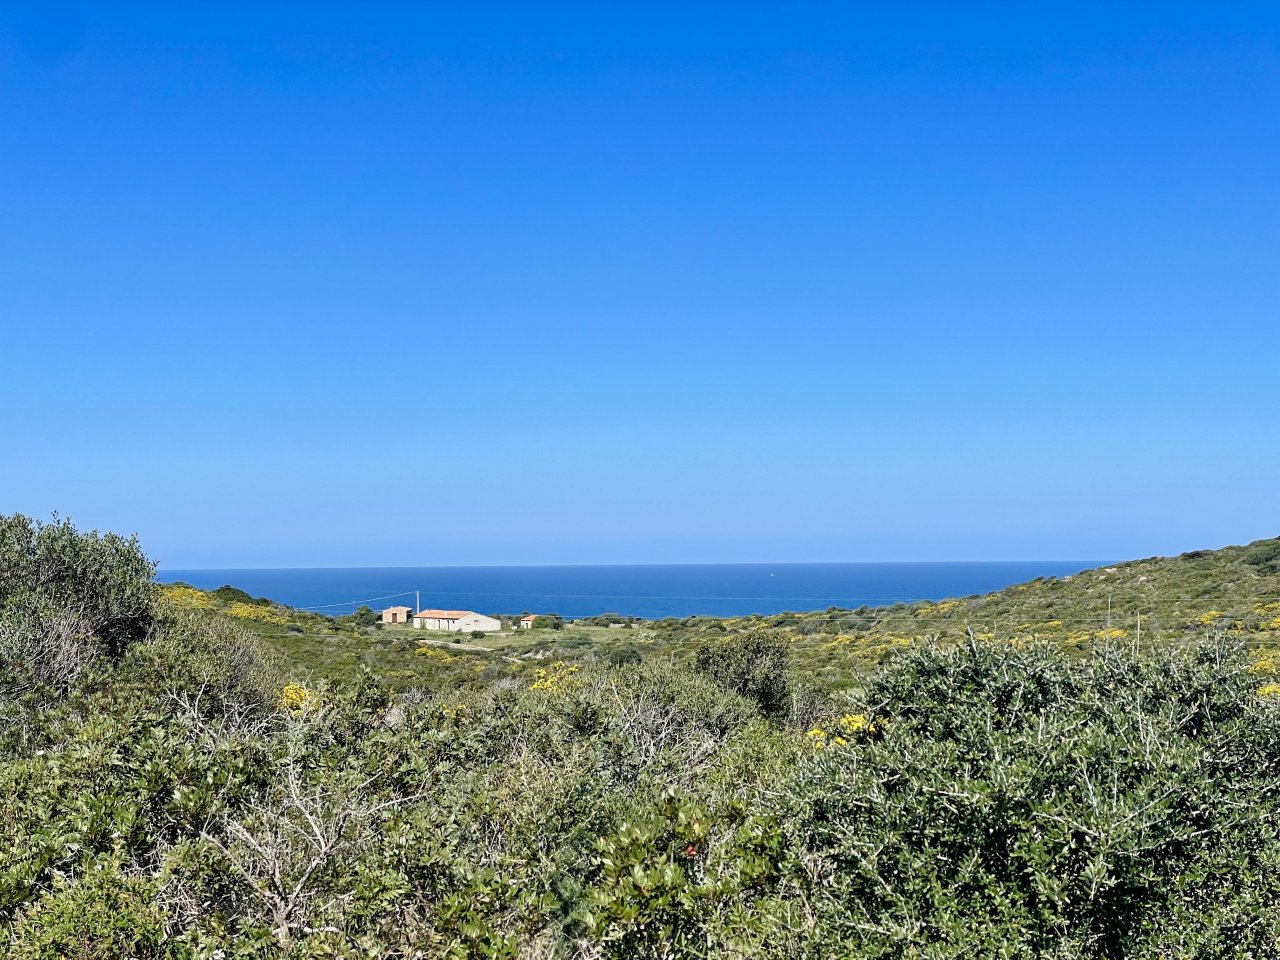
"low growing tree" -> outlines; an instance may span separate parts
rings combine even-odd
[[[729,636],[706,643],[698,648],[694,661],[694,668],[707,675],[720,687],[754,702],[765,716],[778,719],[789,714],[792,700],[792,682],[788,641],[779,635],[762,630],[749,633]]]
[[[155,564],[143,554],[136,537],[127,538],[114,533],[78,532],[69,520],[56,518],[48,524],[17,514],[0,518],[0,616],[51,616],[56,612],[65,613],[90,632],[109,659],[118,660],[129,646],[145,637],[154,623]]]

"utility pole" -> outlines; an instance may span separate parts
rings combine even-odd
[[[421,611],[420,596],[420,591],[415,591],[415,602],[414,615]]]

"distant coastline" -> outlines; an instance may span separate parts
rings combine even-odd
[[[360,602],[375,606],[417,602],[416,590],[424,606],[471,609],[488,613],[554,612],[570,618],[615,613],[649,619],[696,616],[732,616],[868,606],[981,594],[1038,578],[1067,576],[1108,562],[1091,560],[949,562],[623,565],[244,569],[162,569],[157,576],[162,583],[181,581],[206,590],[227,584],[287,605],[334,615],[349,613]]]

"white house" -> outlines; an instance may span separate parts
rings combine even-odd
[[[412,623],[415,628],[431,630],[458,632],[498,632],[501,628],[501,622],[495,618],[469,611],[428,609],[420,611],[413,616]]]
[[[533,625],[534,620],[536,619],[536,615],[530,614],[522,617],[519,623],[519,629],[530,629]]]

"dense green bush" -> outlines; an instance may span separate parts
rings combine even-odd
[[[753,701],[766,716],[781,717],[790,713],[793,688],[787,639],[779,634],[758,631],[716,640],[702,644],[695,655],[694,668],[709,677],[723,689]]]
[[[91,635],[110,658],[119,658],[128,646],[146,636],[152,622],[155,565],[143,555],[136,538],[125,538],[115,534],[81,533],[67,519],[44,523],[19,515],[0,517],[0,616],[19,612],[48,619],[54,610],[71,618]]]
[[[158,960],[166,956],[164,944],[164,918],[155,884],[137,876],[123,873],[118,859],[106,858],[86,865],[74,878],[61,878],[25,913],[15,927],[9,956],[13,960]]]
[[[380,624],[380,615],[365,604],[360,604],[352,614],[336,618],[336,622],[343,626],[358,628],[374,627]]]
[[[639,663],[642,659],[642,653],[633,644],[623,643],[618,643],[611,646],[606,656],[607,662],[613,666],[621,666]]]
[[[1245,562],[1257,568],[1264,573],[1273,573],[1280,572],[1280,539],[1273,539],[1258,542],[1250,546],[1245,553]]]
[[[69,521],[55,519],[47,524],[18,515],[0,518],[0,736],[21,717],[12,707],[22,697],[35,704],[63,694],[102,657],[117,661],[130,646],[142,640],[153,629],[155,609],[154,565],[143,555],[135,539],[77,531]]]
[[[245,591],[230,585],[225,585],[209,592],[211,596],[225,603],[243,603],[261,606],[271,606],[271,601],[264,597],[255,598]],[[367,606],[360,609],[368,610]]]
[[[1276,956],[1280,915],[1259,905],[1280,903],[1280,835],[1273,786],[1280,774],[1280,710],[1234,647],[1211,644],[1181,653],[1109,648],[1082,662],[1046,647],[1013,648],[971,644],[949,649],[921,647],[872,676],[863,695],[863,712],[847,746],[821,749],[788,791],[785,821],[797,882],[815,888],[813,930],[800,937],[809,954],[824,955],[834,935],[851,956],[971,956],[1047,956]]]

